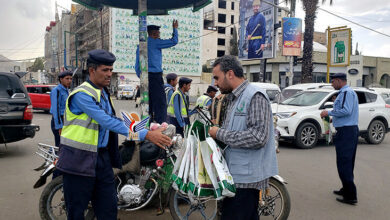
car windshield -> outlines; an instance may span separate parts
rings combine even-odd
[[[279,93],[279,91],[277,90],[266,90],[266,92],[270,100],[271,101],[275,101],[276,98]]]
[[[330,93],[326,92],[322,92],[310,91],[311,92],[306,91],[306,92],[299,93],[289,98],[281,103],[281,104],[285,105],[304,106],[310,106],[315,105],[322,101],[324,97],[325,97]]]
[[[128,86],[129,87],[124,87],[123,90],[126,91],[132,91],[133,90],[132,87]]]
[[[282,92],[282,97],[285,99],[287,99],[291,97],[301,91],[303,90],[300,89],[284,89]]]

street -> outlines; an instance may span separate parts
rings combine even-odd
[[[332,191],[341,187],[336,168],[336,158],[334,146],[328,146],[322,142],[315,148],[308,150],[295,149],[292,144],[282,143],[280,148],[281,152],[278,157],[280,175],[288,182],[287,186],[292,202],[291,206],[290,219],[294,220],[313,219],[388,219],[390,214],[390,174],[389,170],[390,164],[390,133],[388,133],[384,142],[379,145],[367,145],[361,138],[357,152],[355,170],[355,182],[357,186],[359,203],[355,206],[338,203]],[[54,144],[54,139],[50,127],[51,115],[35,110],[33,123],[40,125],[41,130],[36,135],[34,139],[27,139],[14,143],[8,144],[6,149],[2,144],[0,148],[0,174],[1,178],[0,185],[0,219],[29,219],[33,220],[40,219],[38,208],[39,198],[43,188],[33,189],[33,185],[41,173],[32,170],[42,164],[43,160],[34,153],[38,143]],[[156,217],[156,209],[153,207],[132,213],[126,213],[120,212],[119,219],[134,219],[135,216],[144,219],[171,219],[168,209],[163,216]],[[113,101],[117,111],[134,109],[134,101]]]

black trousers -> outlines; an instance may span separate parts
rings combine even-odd
[[[353,170],[354,172],[355,159],[357,147],[359,131],[358,126],[345,126],[336,128],[337,132],[334,141],[336,149],[337,163],[337,167],[339,176],[342,183],[342,188],[341,190],[345,199],[357,199],[357,192],[356,187],[354,183],[354,177]]]
[[[164,82],[162,76],[162,72],[160,73],[155,73],[149,72],[148,76],[149,88],[149,106],[150,122],[156,122],[162,124],[160,123],[166,122],[167,112],[167,108],[166,97],[163,85],[164,85]]]
[[[237,188],[235,197],[229,198],[224,198],[222,205],[222,215],[221,220],[258,220],[259,218],[257,210],[259,202],[259,190],[253,189],[245,189]]]
[[[69,174],[63,172],[63,188],[68,220],[84,220],[84,211],[87,207],[90,200],[91,201],[97,220],[117,220],[117,195],[115,187],[114,176],[108,150],[99,150],[96,168],[96,177],[89,177]]]
[[[52,116],[51,123],[51,129],[54,136],[55,142],[55,146],[57,146],[58,147],[60,143],[60,137],[59,130],[56,130],[55,127],[54,119]]]

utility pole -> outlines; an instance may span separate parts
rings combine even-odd
[[[294,57],[292,56],[290,56],[289,64],[290,70],[289,82],[289,86],[293,85],[294,70],[292,69],[294,68],[293,63]],[[295,12],[296,0],[291,0],[290,3],[291,3],[290,8],[290,17],[294,17],[295,16]]]

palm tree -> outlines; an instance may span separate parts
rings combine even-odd
[[[304,42],[303,50],[302,69],[302,77],[301,82],[303,83],[312,82],[312,76],[313,68],[312,59],[313,49],[314,27],[315,22],[319,1],[320,0],[301,0],[303,5],[303,9],[305,12],[305,18],[304,23],[305,21]],[[291,3],[291,8],[295,11],[296,0],[287,0],[287,3]],[[333,0],[329,0],[331,6],[333,4]],[[322,0],[323,5],[327,0]]]

